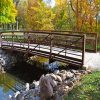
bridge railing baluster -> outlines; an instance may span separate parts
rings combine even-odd
[[[86,41],[85,43],[86,39],[86,35],[84,34],[82,41],[82,67],[84,64],[85,53],[85,49]]]
[[[12,32],[12,48],[14,48],[14,32]]]

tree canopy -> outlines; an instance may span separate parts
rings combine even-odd
[[[13,0],[0,0],[0,23],[14,23],[15,22],[15,18],[17,14],[17,11],[13,2]]]
[[[19,22],[19,27],[23,29],[34,30],[66,30],[83,31],[90,31],[88,32],[100,31],[100,0],[14,0],[14,2],[16,2],[16,4],[17,12],[16,10],[13,1],[13,0],[2,0],[0,3],[0,23],[10,23],[15,22],[15,18],[17,14],[17,19]]]

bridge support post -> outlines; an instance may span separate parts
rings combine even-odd
[[[0,31],[0,45],[1,43],[0,47],[2,48],[2,33]]]
[[[98,42],[97,44],[98,40],[98,35],[96,33],[95,38],[95,54],[97,51],[97,46]]]
[[[12,48],[14,48],[14,32],[12,32]]]
[[[51,33],[50,35],[50,52],[49,59],[49,63],[51,63],[53,59],[52,52],[52,44],[53,46],[52,42],[53,38]]]
[[[84,64],[85,54],[85,45],[86,39],[86,35],[84,34],[82,41],[82,68]]]

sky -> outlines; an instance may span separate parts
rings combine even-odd
[[[55,5],[55,0],[49,0],[51,1],[50,4],[53,8]],[[42,0],[46,2],[48,1],[46,0]]]

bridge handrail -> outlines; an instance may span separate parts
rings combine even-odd
[[[40,46],[42,42],[45,42],[45,45],[46,43],[45,39],[46,40],[47,39],[48,41],[48,36],[50,36],[49,38],[51,39],[47,42],[49,42],[50,49],[47,50],[50,50],[49,55],[50,56],[52,56],[52,54],[56,56],[54,57],[57,58],[58,56],[58,60],[61,59],[63,58],[61,57],[65,57],[63,56],[59,54],[64,51],[65,55],[66,55],[66,51],[68,47],[69,48],[74,49],[71,47],[75,46],[74,47],[76,46],[72,44],[76,44],[77,42],[81,43],[78,45],[81,45],[80,49],[82,52],[81,51],[82,55],[81,54],[82,58],[82,59],[76,59],[77,58],[73,59],[73,58],[71,59],[75,60],[75,59],[77,60],[72,62],[75,62],[73,63],[77,62],[78,65],[80,62],[77,61],[82,61],[81,62],[81,67],[84,63],[85,47],[85,40],[86,36],[83,34],[66,34],[58,32],[49,32],[33,31],[3,31],[1,32],[0,33],[2,37],[4,36],[4,38],[1,39],[3,39],[2,43],[3,42],[5,37],[6,40],[7,37],[5,36],[12,36],[12,41],[7,44],[9,45],[3,44],[1,44],[2,48],[5,48],[6,45],[6,47],[9,46],[7,47],[11,46],[10,50],[11,49],[12,49],[16,48],[14,46],[15,43],[18,44],[15,42],[14,41],[14,37],[15,39],[16,35],[18,40],[19,39],[19,44],[20,43],[22,42],[23,45],[27,45],[28,46],[27,51],[27,52],[31,52],[30,49],[31,51],[30,44],[31,46],[30,39],[31,35],[36,34],[42,36],[40,35],[45,35],[44,39],[42,38],[43,39],[39,42],[41,43],[37,42],[38,44],[31,50],[34,50],[38,47],[36,46]],[[58,37],[56,36],[63,37],[65,38],[61,38],[61,39],[65,39],[64,41],[64,42],[67,41],[65,42],[69,41],[68,43],[70,42],[70,44],[62,45],[63,42],[60,44],[63,48],[62,49],[63,51],[59,51],[58,49],[58,54],[54,54],[52,51],[53,46],[52,40],[55,40],[55,38],[53,38],[53,36]],[[27,38],[27,43],[29,44],[25,44],[25,40],[24,42],[20,41],[20,40],[18,37],[18,36],[22,36],[21,35],[24,36],[25,39],[25,33],[27,37],[26,40]],[[71,39],[75,38],[74,41],[72,39],[71,41],[67,40],[66,41],[66,36],[68,39],[68,37],[70,38],[71,36]],[[70,58],[71,57],[66,57],[64,59],[65,60]],[[32,40],[34,44],[36,43],[33,41],[34,39]],[[71,52],[72,55],[76,55],[74,54]],[[20,35],[17,34],[20,33],[22,34]],[[76,51],[78,47],[77,45],[76,49]],[[11,33],[12,34],[7,34],[7,33]],[[56,42],[54,45],[57,45]],[[20,44],[20,48],[22,48],[21,46]],[[62,40],[58,41],[60,42]],[[37,36],[36,38],[38,38]],[[59,45],[58,47],[60,47]],[[44,51],[43,53],[45,53]]]
[[[93,52],[97,52],[98,38],[98,34],[95,32],[88,32],[78,31],[64,30],[59,31],[61,30],[42,30],[42,32],[48,32],[46,31],[53,33],[51,32],[55,33],[60,32],[58,33],[69,34],[85,34],[86,36],[86,44],[87,47],[86,47],[86,51]],[[87,48],[88,47],[87,45],[89,45],[91,44],[91,48]],[[88,44],[88,39],[90,42]],[[37,29],[37,31],[38,31],[38,30]]]
[[[40,33],[47,34],[51,34],[58,35],[62,35],[66,36],[66,35],[70,36],[74,36],[81,37],[84,35],[82,34],[69,34],[71,33],[67,34],[66,34],[58,32],[52,32],[46,31],[48,32],[44,31],[0,31],[0,34],[5,33],[11,33],[15,32],[19,33],[17,32],[21,33],[19,32],[28,33],[33,33],[42,34]]]

